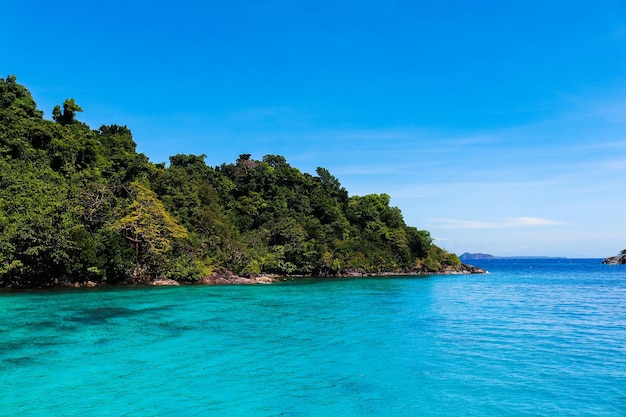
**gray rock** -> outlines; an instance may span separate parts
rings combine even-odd
[[[604,264],[614,265],[621,264],[626,264],[626,250],[625,250],[619,255],[605,258],[602,262]]]

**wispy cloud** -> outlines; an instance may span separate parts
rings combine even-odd
[[[529,226],[540,225],[557,225],[564,224],[563,222],[555,221],[555,220],[539,218],[535,217],[514,217],[512,218],[508,218],[509,224],[513,226],[526,226],[531,225]]]
[[[535,217],[513,217],[507,218],[501,221],[494,222],[471,220],[445,219],[434,220],[439,223],[441,228],[458,229],[497,229],[534,226],[542,226],[561,225],[566,223],[554,220]]]

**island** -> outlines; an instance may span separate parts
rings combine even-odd
[[[470,253],[466,252],[459,256],[460,260],[464,261],[471,260],[486,260],[497,259],[497,257],[493,255],[481,253]]]
[[[621,251],[619,255],[609,257],[605,258],[602,262],[604,264],[614,265],[621,264],[626,264],[626,249],[625,249]]]
[[[538,260],[545,259],[568,259],[565,257],[539,256],[530,256],[526,255],[516,256],[508,256],[504,257],[481,253],[470,253],[466,252],[459,256],[459,259],[463,261],[480,260],[523,260],[534,259]]]
[[[27,88],[17,82],[15,75],[0,79],[0,276],[0,287],[29,287],[98,285],[124,283],[181,284],[214,284],[270,282],[277,277],[314,276],[363,276],[397,274],[476,273],[482,270],[463,264],[457,256],[435,245],[428,231],[406,225],[399,208],[391,206],[389,194],[351,195],[328,170],[319,166],[314,174],[301,172],[279,155],[264,155],[260,160],[243,153],[235,162],[212,166],[205,163],[206,155],[176,154],[166,162],[154,163],[137,151],[130,128],[110,123],[93,129],[76,117],[83,109],[71,98],[52,108],[52,120],[45,119]]]

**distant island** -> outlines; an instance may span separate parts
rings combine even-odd
[[[459,256],[459,257],[462,261],[475,260],[479,260],[496,259],[496,257],[490,254],[478,253],[470,253],[466,252]]]
[[[626,264],[626,249],[625,249],[621,251],[619,255],[614,256],[606,258],[601,262],[604,264],[614,265],[621,264]]]
[[[489,254],[479,253],[470,253],[466,252],[459,256],[459,259],[463,261],[480,260],[505,259],[568,259],[565,257],[560,257],[538,256],[514,256],[500,257]]]
[[[212,166],[205,164],[205,155],[180,154],[169,157],[169,163],[151,163],[145,154],[138,153],[129,127],[112,124],[93,129],[76,118],[83,109],[71,98],[52,108],[52,120],[44,119],[30,92],[16,81],[15,75],[0,80],[0,255],[0,287],[90,286],[117,283],[180,284],[219,284],[267,282],[278,276],[352,276],[482,272],[464,263],[455,255],[435,245],[428,231],[407,225],[399,208],[391,206],[389,194],[351,195],[327,169],[318,166],[314,175],[299,171],[279,155],[264,155],[260,161],[242,153],[235,162]]]

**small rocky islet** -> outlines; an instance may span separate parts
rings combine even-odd
[[[609,257],[605,258],[602,262],[604,264],[615,265],[622,264],[626,264],[626,249],[625,249],[621,251],[619,255]]]

